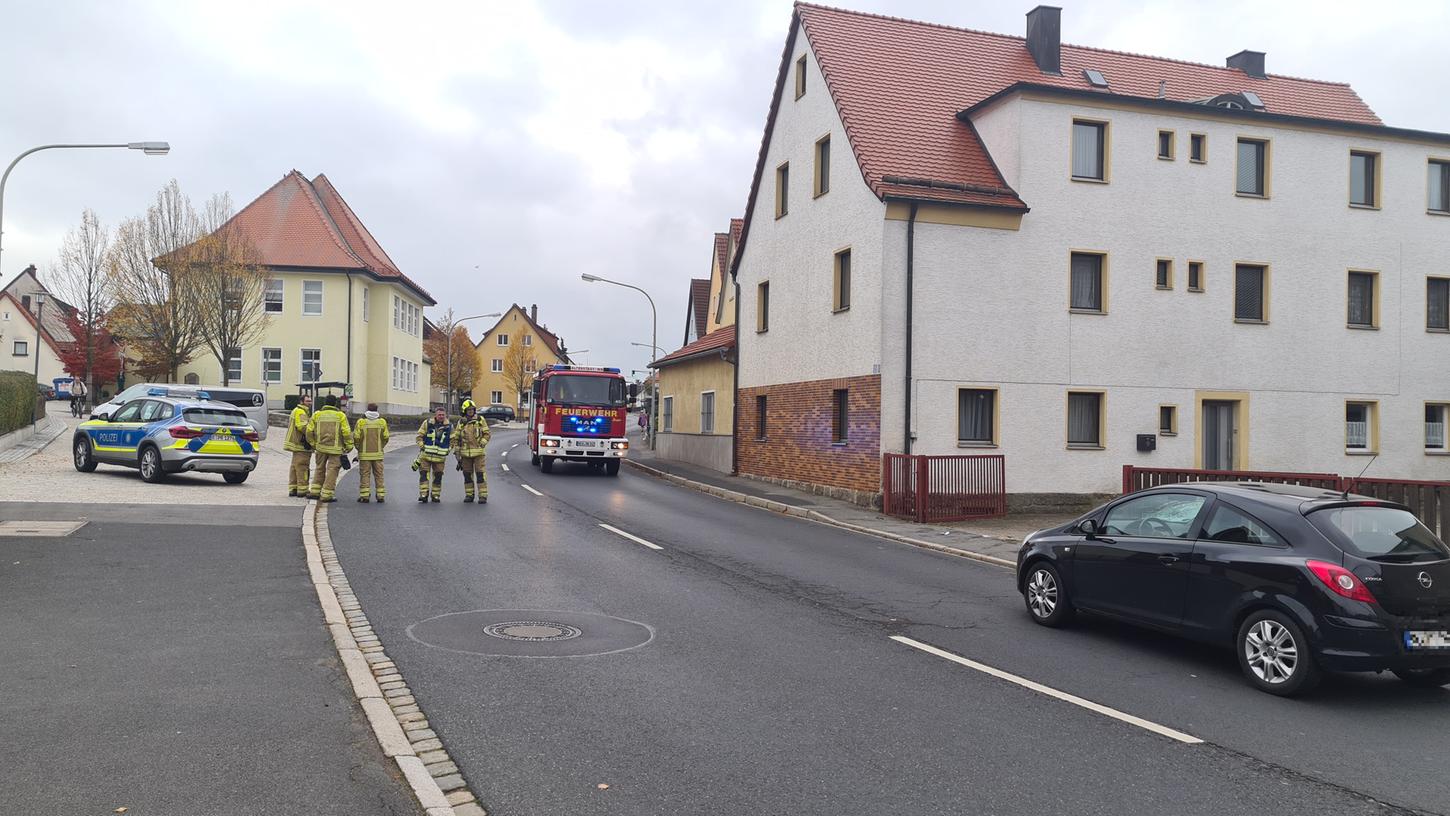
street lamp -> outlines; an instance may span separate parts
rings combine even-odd
[[[575,355],[587,355],[590,351],[590,349],[583,349],[581,350],[568,350],[567,355],[570,359],[572,361]],[[584,364],[587,366],[587,359]]]
[[[43,307],[47,296],[42,292],[36,292],[30,297],[36,308],[36,337],[33,351],[35,362],[35,378],[38,385],[39,382],[38,372],[40,355],[42,344],[42,329]],[[38,423],[39,418],[33,413],[32,427]]]
[[[587,282],[603,282],[635,290],[644,295],[649,302],[652,312],[652,338],[651,345],[657,349],[657,311],[652,297],[643,289],[637,286],[608,279],[587,273],[583,273],[580,278]],[[658,420],[658,377],[656,371],[652,383],[650,419],[650,449],[654,451],[656,444],[656,432]],[[651,360],[652,364],[657,357]]]
[[[465,321],[477,319],[500,317],[503,313],[490,313],[464,317],[453,320],[448,327],[447,348],[447,368],[446,372],[447,384],[447,403],[450,413],[453,403],[453,374],[452,369],[453,343],[453,330],[459,324]]]
[[[654,349],[657,355],[664,350],[660,347],[640,342],[631,342],[631,345],[634,346]]]
[[[0,180],[0,252],[3,252],[3,219],[5,186],[11,171],[20,160],[33,153],[44,150],[57,149],[122,148],[141,151],[146,155],[166,155],[170,149],[169,143],[161,141],[138,142],[107,144],[51,144],[38,146],[22,152],[9,164]]]

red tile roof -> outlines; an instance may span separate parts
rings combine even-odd
[[[729,233],[715,233],[715,259],[721,270],[721,275],[716,308],[715,321],[720,324],[725,321],[724,309],[727,298],[726,287],[730,285],[729,276],[730,265],[736,248],[739,244],[745,223],[743,218],[731,218],[729,228]]]
[[[695,330],[693,335],[698,338],[705,336],[707,330],[709,314],[708,309],[710,294],[710,278],[704,279],[692,279],[690,294],[690,312],[689,317],[693,322]]]
[[[719,328],[705,336],[651,363],[650,368],[660,368],[726,350],[734,349],[736,340],[736,330],[733,325]]]
[[[496,323],[481,335],[475,344],[478,348],[482,348],[487,338],[495,332],[508,316],[515,309],[555,357],[566,363],[571,362],[560,338],[530,317],[530,312],[514,302],[500,317]]]

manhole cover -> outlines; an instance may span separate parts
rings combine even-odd
[[[415,641],[438,649],[476,655],[541,658],[574,657],[608,654],[636,648],[651,642],[655,633],[647,624],[601,614],[550,610],[475,610],[441,615],[414,624],[405,631]]]
[[[507,640],[536,642],[568,640],[579,636],[583,633],[576,627],[566,624],[548,621],[510,621],[485,626],[484,631],[486,635]]]

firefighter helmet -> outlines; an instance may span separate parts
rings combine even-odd
[[[465,399],[461,406],[461,410],[465,415],[471,410],[476,410],[476,404],[470,399]]]

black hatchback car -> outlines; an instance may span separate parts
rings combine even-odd
[[[1246,679],[1263,691],[1288,696],[1311,690],[1325,671],[1390,671],[1417,687],[1450,685],[1450,549],[1401,504],[1306,487],[1253,483],[1196,483],[1156,487],[1119,498],[1066,525],[1029,535],[1018,554],[1017,582],[1033,620],[1047,626],[1062,626],[1078,611],[1099,614],[1209,642],[1233,646]]]

